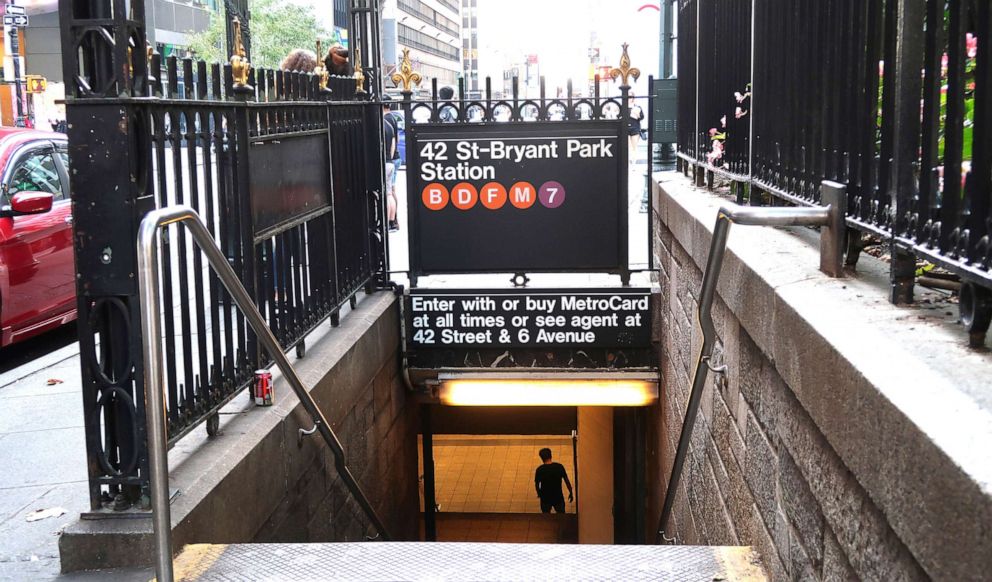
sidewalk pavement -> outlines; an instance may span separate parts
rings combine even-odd
[[[72,344],[0,375],[0,470],[0,581],[51,580],[59,575],[58,536],[63,528],[77,518],[80,512],[89,510],[78,344]],[[35,510],[63,508],[64,514],[30,522],[26,518]],[[61,380],[49,386],[49,380]]]

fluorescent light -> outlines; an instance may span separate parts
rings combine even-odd
[[[632,378],[595,378],[553,379],[507,378],[472,378],[467,375],[449,379],[441,378],[439,396],[442,404],[454,406],[644,406],[658,399],[658,385],[656,380]]]

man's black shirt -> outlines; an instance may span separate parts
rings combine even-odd
[[[543,464],[538,467],[535,473],[535,484],[538,495],[542,500],[551,501],[563,500],[562,485],[562,479],[570,486],[567,474],[562,464],[555,462]]]
[[[384,153],[387,161],[392,160],[394,151],[396,136],[392,124],[388,123],[383,124],[384,137],[383,141],[384,149]]]

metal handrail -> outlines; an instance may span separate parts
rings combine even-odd
[[[731,224],[766,226],[821,226],[820,251],[820,270],[833,277],[842,277],[843,242],[845,229],[846,189],[843,185],[825,180],[821,186],[821,202],[825,206],[811,207],[747,207],[728,205],[720,208],[714,229],[698,302],[698,323],[702,336],[702,343],[696,362],[691,390],[670,477],[658,526],[656,544],[675,540],[664,535],[672,511],[706,379],[712,365],[710,361],[716,332],[712,316],[712,306],[722,266]]]
[[[149,212],[140,224],[137,243],[138,261],[138,280],[142,322],[142,337],[145,377],[145,398],[153,527],[155,540],[156,574],[159,582],[173,582],[171,530],[171,518],[168,483],[167,433],[163,365],[159,258],[160,229],[164,226],[181,223],[187,227],[194,240],[257,336],[261,345],[272,357],[334,455],[336,468],[343,481],[378,531],[381,538],[388,541],[390,537],[370,502],[347,467],[343,447],[288,359],[246,290],[195,210],[185,205],[176,205]]]

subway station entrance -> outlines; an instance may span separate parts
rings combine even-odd
[[[67,104],[76,220],[81,338],[90,352],[99,334],[101,357],[84,361],[90,461],[91,526],[114,512],[130,511],[141,519],[159,580],[200,579],[284,577],[296,567],[295,578],[408,579],[429,576],[465,579],[472,568],[489,568],[502,579],[523,579],[536,554],[504,541],[556,545],[560,578],[657,578],[687,564],[673,548],[614,548],[649,543],[654,527],[646,521],[646,410],[661,394],[651,253],[636,267],[631,261],[631,231],[639,232],[641,251],[649,248],[652,208],[646,196],[640,223],[632,229],[629,151],[630,80],[639,77],[624,46],[618,67],[583,94],[569,84],[560,94],[520,96],[516,79],[509,93],[468,96],[461,83],[453,96],[417,86],[421,78],[407,49],[392,76],[405,120],[407,269],[390,264],[384,84],[378,2],[353,2],[349,10],[353,70],[333,77],[326,66],[307,73],[252,68],[240,20],[231,19],[231,63],[223,67],[145,52],[142,3],[123,11],[107,0],[62,2],[62,34],[78,44],[80,59],[66,56],[66,70],[77,73]],[[170,472],[169,449],[203,422],[210,438],[257,439],[248,456],[278,451],[279,458],[229,464],[237,469],[261,469],[251,491],[259,498],[261,524],[190,533],[213,507],[231,508],[230,498],[204,500],[169,487],[196,470]],[[558,498],[535,488],[537,468],[560,462],[561,481],[572,487]],[[219,421],[220,412],[251,385],[256,404],[276,406]],[[706,549],[700,580],[728,571],[737,561]],[[308,377],[295,370],[309,364],[307,338],[332,366]],[[338,343],[330,348],[310,333],[327,320]],[[128,229],[102,228],[118,208],[128,208]],[[279,369],[277,397],[267,390],[270,368]],[[227,422],[259,422],[239,435]],[[174,565],[173,529],[185,546]],[[420,544],[410,530],[420,512]],[[203,495],[229,496],[219,484]],[[259,516],[243,511],[238,524]],[[295,347],[296,365],[285,353]]]
[[[499,98],[468,99],[464,91],[445,99],[434,85],[425,97],[413,99],[415,75],[406,56],[394,79],[403,89],[402,111],[406,122],[406,211],[408,215],[409,289],[404,290],[404,367],[420,406],[419,462],[423,540],[432,541],[627,544],[645,543],[645,420],[642,407],[656,403],[661,387],[651,340],[653,293],[648,278],[634,272],[629,261],[629,155],[626,139],[630,63],[625,48],[621,68],[616,69],[620,95],[573,99],[570,83],[566,99],[519,99],[517,93]],[[546,462],[539,456],[544,448],[550,451],[549,465],[560,463],[566,476],[559,481],[561,505],[547,502],[538,490],[536,472]]]
[[[424,405],[425,431],[421,438],[421,464],[423,483],[424,538],[445,541],[556,543],[644,543],[643,532],[644,499],[643,448],[635,446],[644,425],[640,409],[601,406],[553,407],[467,407]],[[551,451],[553,462],[562,464],[569,482],[562,485],[564,513],[542,513],[542,505],[535,488],[535,470],[543,464],[539,452],[546,448]],[[433,460],[433,473],[423,468]]]

